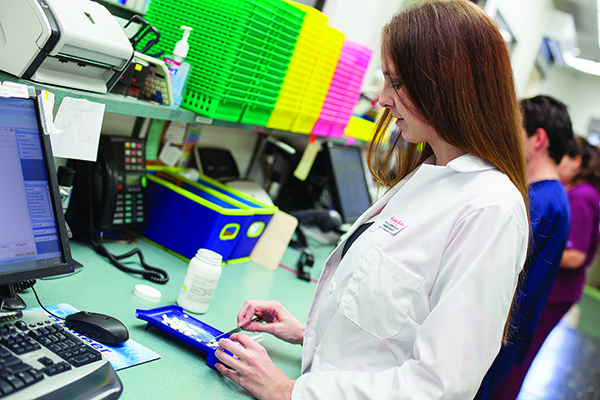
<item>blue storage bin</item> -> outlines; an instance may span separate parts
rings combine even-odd
[[[243,262],[248,261],[251,253],[253,249],[272,217],[278,209],[276,206],[268,205],[261,202],[249,195],[227,186],[205,175],[201,175],[195,183],[177,173],[184,171],[186,168],[158,166],[151,166],[147,168],[149,174],[163,173],[163,178],[176,182],[186,190],[195,193],[201,188],[219,193],[217,195],[222,195],[221,199],[228,199],[242,204],[252,209],[253,215],[249,217],[249,222],[246,228],[241,230],[238,235],[239,237],[231,253],[227,259],[227,263]]]
[[[246,231],[240,233],[240,237],[230,257],[229,263],[246,261],[250,255],[253,249],[272,217],[278,209],[277,206],[267,205],[244,193],[229,187],[204,175],[201,174],[197,182],[207,187],[222,193],[235,200],[252,208],[254,214],[250,219],[250,223]]]
[[[188,259],[193,258],[199,248],[207,248],[220,254],[224,260],[229,260],[241,236],[240,233],[247,231],[254,213],[253,209],[246,205],[209,188],[203,188],[198,185],[194,186],[192,181],[175,180],[170,182],[148,173],[146,177],[147,210],[148,224],[144,231],[139,233],[149,240]]]

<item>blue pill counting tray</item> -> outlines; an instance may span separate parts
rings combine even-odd
[[[146,329],[155,328],[185,343],[207,355],[207,362],[210,367],[214,369],[216,362],[219,362],[214,355],[215,350],[219,347],[208,346],[208,342],[215,337],[224,333],[196,319],[183,311],[182,307],[175,305],[171,305],[148,310],[136,310],[136,316],[137,318],[148,322]]]

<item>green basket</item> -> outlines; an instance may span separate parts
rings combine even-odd
[[[228,98],[224,96],[220,96],[215,94],[205,93],[193,88],[188,87],[182,102],[182,107],[208,117],[233,122],[239,122],[245,107],[247,101],[240,99]]]
[[[272,113],[276,105],[265,105],[258,103],[251,103],[246,106],[242,115],[239,122],[241,123],[254,125],[265,126],[269,120]]]
[[[170,54],[182,35],[181,24],[194,28],[189,37],[190,48],[186,60],[193,66],[182,107],[212,118],[265,126],[272,112],[287,73],[306,14],[307,13],[281,0],[153,0],[145,16],[161,33],[161,40],[154,48]]]

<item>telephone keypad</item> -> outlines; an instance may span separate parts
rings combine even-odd
[[[119,180],[116,211],[114,216],[113,225],[122,224],[143,223],[145,218],[144,205],[144,195],[141,180],[145,172],[145,159],[142,141],[127,140],[123,143],[122,150],[122,160],[124,172],[119,176]]]

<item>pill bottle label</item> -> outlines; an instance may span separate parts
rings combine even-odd
[[[200,278],[195,276],[192,281],[188,288],[184,283],[181,290],[183,292],[187,292],[186,296],[188,300],[197,303],[209,303],[211,299],[218,282],[218,280],[208,280]]]

